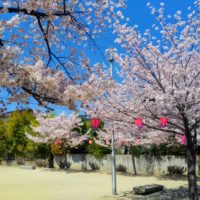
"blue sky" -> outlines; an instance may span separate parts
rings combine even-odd
[[[160,3],[164,1],[166,13],[168,14],[172,14],[176,12],[177,10],[181,10],[183,14],[184,17],[188,12],[187,8],[190,6],[192,7],[194,1],[192,0],[147,0],[127,0],[127,6],[126,15],[129,16],[131,20],[130,21],[131,25],[137,24],[138,25],[140,30],[143,31],[146,29],[149,29],[154,22],[155,24],[155,17],[151,15],[150,10],[149,10],[146,5],[148,1],[149,2],[156,7],[159,7]]]
[[[156,22],[155,17],[151,15],[149,8],[148,9],[146,5],[148,1],[149,2],[153,5],[158,8],[160,3],[164,1],[165,5],[166,14],[172,14],[172,15],[178,10],[182,11],[183,17],[186,17],[188,13],[188,9],[186,9],[190,6],[193,7],[193,5],[194,1],[192,0],[152,0],[149,1],[145,0],[127,0],[127,8],[124,12],[125,16],[130,18],[129,24],[132,25],[138,25],[138,29],[142,32],[143,32],[147,29],[151,29],[152,25]],[[114,46],[113,39],[114,39],[111,33],[112,32],[108,32],[106,36],[102,39],[104,40],[99,40],[100,47],[102,48],[102,52],[104,52],[104,49],[109,48]],[[92,63],[99,62],[105,62],[101,56],[97,53],[92,54],[94,55],[90,54],[89,55]],[[55,112],[58,114],[62,112],[63,111],[67,113],[69,113],[69,111],[65,108],[57,106],[55,106]],[[12,104],[12,105],[8,107],[8,110],[12,110],[16,108],[16,104]],[[35,109],[36,105],[34,102],[33,104],[29,106],[34,109]]]
[[[188,12],[188,7],[193,7],[194,0],[127,0],[127,7],[123,12],[126,18],[127,17],[131,19],[127,23],[132,26],[137,25],[138,25],[138,30],[140,30],[140,32],[144,32],[147,29],[151,29],[153,24],[156,23],[156,17],[152,15],[150,9],[146,6],[149,1],[154,7],[159,8],[161,2],[164,2],[165,6],[165,11],[166,15],[170,14],[171,15],[176,14],[174,13],[178,10],[182,11],[182,15],[184,19],[187,16]],[[107,48],[113,47],[114,45],[113,40],[114,42],[114,38],[110,31],[105,34],[104,33],[103,40],[99,38],[98,45],[101,47],[102,51]],[[90,54],[90,58],[94,63],[99,62],[106,62],[98,52],[93,52],[93,54]]]

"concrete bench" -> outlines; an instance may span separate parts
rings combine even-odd
[[[36,169],[36,166],[30,165],[23,165],[19,167],[22,169]]]
[[[153,193],[160,191],[162,191],[164,188],[164,186],[156,184],[151,184],[153,185],[147,185],[135,187],[133,188],[133,192],[136,194],[145,195]]]

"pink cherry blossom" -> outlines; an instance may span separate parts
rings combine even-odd
[[[113,0],[100,1],[86,0],[79,1],[71,0],[44,0],[36,1],[30,0],[22,1],[4,0],[0,2],[0,13],[1,17],[0,26],[0,57],[1,67],[0,84],[9,94],[9,99],[3,103],[18,102],[20,100],[25,104],[31,95],[40,105],[47,106],[48,103],[55,103],[67,106],[72,109],[75,109],[73,98],[80,99],[88,98],[92,94],[83,89],[82,92],[81,84],[89,80],[93,72],[98,70],[90,64],[90,60],[86,53],[91,54],[98,45],[97,40],[107,29],[111,28],[114,22],[123,20],[122,8],[126,8],[124,0],[117,1]],[[72,95],[74,90],[77,91]]]
[[[81,135],[73,129],[76,128],[82,125],[82,122],[80,117],[76,114],[72,114],[69,116],[65,116],[63,112],[61,115],[51,118],[45,117],[41,114],[37,114],[37,121],[41,124],[37,127],[33,127],[34,131],[39,133],[39,135],[37,136],[33,136],[27,133],[27,137],[32,140],[39,143],[51,143],[62,144],[62,143],[66,146],[74,147],[79,145],[80,144],[84,141],[88,139],[88,133]]]

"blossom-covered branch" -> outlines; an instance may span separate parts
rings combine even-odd
[[[86,133],[82,135],[74,130],[76,128],[82,125],[82,121],[80,117],[76,114],[73,114],[69,116],[64,116],[66,115],[62,114],[53,118],[46,118],[40,114],[36,116],[37,121],[41,124],[37,127],[33,127],[33,130],[40,134],[37,136],[31,136],[30,134],[26,133],[27,137],[32,140],[39,143],[53,143],[57,140],[61,140],[64,145],[67,146],[74,147],[79,145],[80,144],[88,138],[88,134]]]

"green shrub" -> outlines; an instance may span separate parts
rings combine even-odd
[[[91,143],[93,144],[87,146],[88,153],[93,156],[97,158],[103,158],[106,154],[110,154],[111,152],[111,150],[109,148],[101,146],[95,143]]]
[[[143,155],[143,151],[144,147],[139,145],[137,146],[131,146],[129,150],[129,153],[135,155],[133,156],[140,157],[138,156]]]
[[[186,145],[172,145],[174,146],[170,146],[169,149],[169,155],[182,156],[186,156],[186,152],[187,148],[186,150]]]
[[[36,144],[35,142],[36,147],[35,154],[35,158],[40,159],[46,159],[50,157],[51,151],[51,146],[47,144]]]
[[[199,144],[196,148],[196,154],[199,155],[200,155],[200,148]]]
[[[87,148],[88,144],[86,142],[82,144],[77,147],[73,148],[67,149],[67,152],[71,154],[87,154],[88,152]]]
[[[99,170],[101,168],[98,166],[99,165],[93,162],[89,162],[89,164],[92,170]]]
[[[168,166],[168,171],[169,175],[184,175],[182,174],[186,172],[186,168],[184,167],[174,165],[172,166]]]
[[[186,154],[186,145],[180,145],[178,144],[174,145],[164,144],[157,145],[155,144],[151,144],[153,145],[143,146],[142,145],[134,146],[130,147],[129,153],[135,155],[133,156],[139,157],[140,155],[161,156],[168,155],[181,156],[185,156]],[[200,151],[200,149],[198,146],[197,149],[197,155]]]
[[[121,164],[120,164],[116,166],[116,171],[118,172],[122,172],[126,173],[127,171],[127,167]]]

